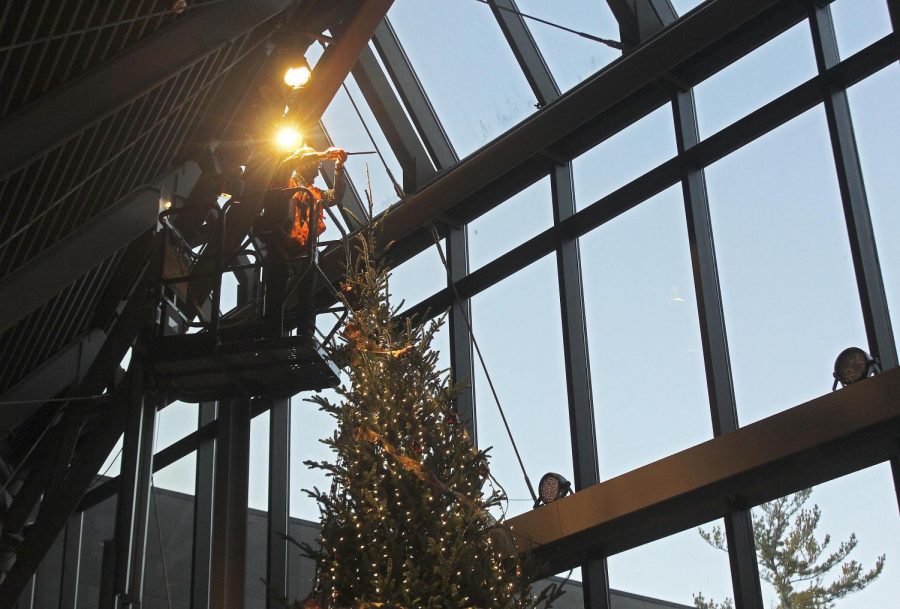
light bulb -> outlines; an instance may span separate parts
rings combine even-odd
[[[284,83],[294,89],[300,88],[306,85],[309,81],[311,77],[311,73],[308,67],[301,66],[289,68],[285,73],[284,78]]]

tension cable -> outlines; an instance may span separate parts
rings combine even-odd
[[[494,3],[487,0],[474,0],[497,9],[509,12],[524,18],[530,19],[538,22],[576,35],[583,38],[597,42],[618,50],[623,50],[624,46],[621,42],[596,36],[591,34],[573,29],[535,16],[523,13],[517,10]]]
[[[533,501],[538,502],[537,496],[528,475],[497,392],[476,338],[474,334],[473,327],[454,282],[451,278],[448,283],[455,303],[459,308],[467,327],[468,334],[471,339],[482,369],[484,373],[511,444],[529,492]],[[443,264],[447,272],[448,279],[450,276],[450,269],[444,251],[440,244],[440,238],[433,223],[430,228],[431,234]]]

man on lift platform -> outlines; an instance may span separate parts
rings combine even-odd
[[[324,208],[339,203],[343,195],[344,182],[342,178],[343,165],[348,155],[342,148],[332,147],[320,152],[305,146],[296,151],[283,161],[283,166],[292,171],[285,190],[273,190],[267,194],[263,213],[254,227],[254,233],[265,245],[264,269],[265,273],[265,313],[267,333],[276,337],[287,333],[296,326],[299,335],[313,336],[315,331],[315,309],[314,300],[317,275],[315,241],[325,231]],[[323,161],[334,161],[334,188],[325,190],[315,187],[314,182]],[[285,325],[286,313],[297,322]],[[296,288],[290,287],[300,281]]]

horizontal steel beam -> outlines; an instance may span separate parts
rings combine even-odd
[[[293,0],[260,0],[255,2],[229,1],[216,3],[179,18],[145,42],[134,46],[74,82],[43,97],[22,112],[0,123],[0,139],[4,144],[0,149],[0,180],[41,155],[84,130],[223,46],[245,34],[293,4]]]
[[[388,261],[395,266],[432,245],[426,226],[443,215],[461,222],[470,221],[549,173],[556,162],[574,158],[670,100],[670,87],[660,85],[673,77],[701,79],[721,69],[805,17],[805,3],[800,0],[762,0],[752,3],[741,0],[710,0],[643,45],[608,66],[497,139],[481,148],[391,211],[383,224],[383,240],[394,243]],[[330,276],[337,276],[343,255],[337,251],[322,261]]]
[[[895,455],[900,433],[900,369],[893,369],[873,378],[854,384],[685,450],[509,520],[519,549],[534,551],[539,560],[546,561],[549,574],[562,571],[582,562],[592,551],[612,555],[724,516],[735,509],[744,509],[884,461]],[[831,380],[825,371],[823,387]]]
[[[195,162],[189,161],[150,184],[130,193],[96,217],[72,232],[49,249],[0,282],[0,333],[9,328],[147,231],[155,227],[160,209],[160,199],[176,195],[185,196],[200,176],[200,168]]]
[[[669,187],[681,182],[684,166],[700,168],[710,165],[820,103],[829,83],[838,83],[849,87],[899,59],[894,34],[890,34],[820,75],[816,76],[692,147],[579,211],[559,224],[546,230],[470,274],[455,285],[462,298],[470,298],[554,251],[558,242],[563,238],[581,236],[618,216]],[[403,315],[417,316],[429,311],[433,315],[447,309],[453,301],[450,288],[445,288],[408,309]]]

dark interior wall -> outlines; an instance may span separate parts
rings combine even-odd
[[[189,609],[193,524],[193,497],[187,494],[157,489],[155,493],[159,524],[152,504],[148,530],[145,587],[142,609]],[[84,512],[83,531],[80,558],[77,609],[98,609],[104,541],[113,536],[116,501],[114,496]],[[266,512],[250,509],[248,519],[246,602],[245,609],[265,609],[267,588],[264,583],[266,566]],[[22,597],[16,609],[60,609],[60,585],[63,566],[64,536],[62,533],[42,563],[33,583]],[[292,551],[290,585],[292,599],[302,599],[309,593],[314,573],[314,562],[300,556],[300,550]],[[613,590],[611,595],[612,609],[691,609],[685,606]],[[583,609],[581,582],[570,582],[566,587],[566,593],[554,605],[555,609]],[[318,528],[316,523],[292,518],[289,535],[300,542],[314,543]],[[537,582],[534,587],[540,588],[544,582]]]

